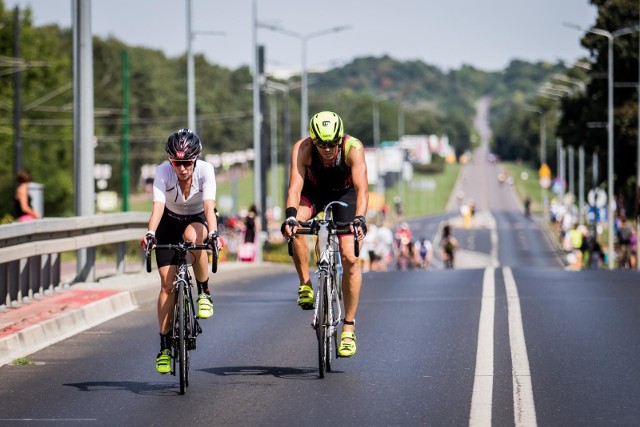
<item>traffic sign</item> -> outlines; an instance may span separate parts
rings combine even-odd
[[[551,176],[551,170],[547,164],[545,163],[543,163],[540,168],[538,172],[540,178],[550,178]]]
[[[559,194],[565,191],[566,187],[565,182],[561,179],[558,177],[553,180],[552,186],[552,190],[555,194]]]
[[[600,208],[606,206],[607,200],[607,194],[603,189],[597,188],[589,191],[587,196],[587,200],[590,206],[594,206]]]
[[[551,178],[549,177],[544,177],[542,175],[539,179],[540,187],[546,189],[548,189],[551,185]]]

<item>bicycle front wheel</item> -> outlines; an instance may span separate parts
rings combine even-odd
[[[323,272],[320,276],[318,283],[319,285],[317,289],[317,314],[318,318],[316,331],[318,342],[319,377],[324,378],[325,373],[327,370],[328,338],[328,323],[329,321],[327,313],[328,309],[327,300],[327,281],[329,280],[329,276]]]
[[[326,282],[325,300],[326,324],[326,334],[325,357],[327,373],[332,371],[332,359],[335,348],[337,352],[337,343],[335,342],[336,336],[336,329],[334,325],[334,319],[336,307],[336,296],[335,281],[336,279],[335,274],[331,274]]]
[[[188,355],[186,333],[186,318],[185,295],[185,286],[183,281],[178,288],[178,315],[176,316],[178,323],[178,347],[179,367],[180,389],[180,394],[184,394],[187,386],[188,386],[188,363],[187,365]]]

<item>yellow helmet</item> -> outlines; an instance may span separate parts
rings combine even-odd
[[[310,121],[309,128],[311,137],[314,141],[332,145],[337,145],[344,134],[344,129],[342,119],[336,113],[329,111],[323,111],[314,115]]]

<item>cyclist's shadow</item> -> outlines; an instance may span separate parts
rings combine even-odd
[[[219,376],[272,376],[276,378],[304,380],[318,379],[318,368],[300,368],[273,366],[229,366],[227,367],[219,367],[215,368],[199,369],[200,371]]]
[[[174,382],[168,382],[164,383],[156,382],[117,381],[116,381],[90,381],[86,382],[62,384],[66,386],[76,387],[80,391],[90,392],[95,391],[127,391],[135,394],[144,395],[166,396],[179,394],[179,385]]]

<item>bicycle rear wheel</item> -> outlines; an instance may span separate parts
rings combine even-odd
[[[328,278],[327,274],[323,272],[320,276],[318,283],[319,285],[317,289],[317,317],[318,315],[316,333],[318,341],[318,351],[319,373],[319,378],[324,378],[325,372],[327,369],[326,361],[327,349],[327,321],[326,312],[327,308],[326,299],[326,282]]]
[[[180,394],[184,394],[187,386],[188,386],[188,366],[187,362],[188,358],[188,352],[186,344],[187,343],[186,336],[186,322],[185,299],[185,286],[184,282],[181,282],[178,288],[178,315],[176,316],[178,323],[178,347],[179,367],[180,389]]]

